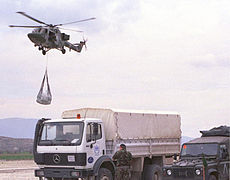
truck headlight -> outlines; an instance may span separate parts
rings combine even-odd
[[[76,171],[72,171],[71,174],[72,177],[79,177],[80,176],[80,172]]]
[[[36,170],[35,173],[35,175],[40,177],[43,176],[44,176],[44,171],[42,170]]]
[[[166,172],[168,176],[171,176],[172,174],[172,172],[169,168]]]
[[[202,172],[198,169],[195,170],[196,175],[198,175],[198,177],[201,173]]]

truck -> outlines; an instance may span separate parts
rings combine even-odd
[[[115,179],[116,165],[112,157],[119,148],[119,144],[125,144],[128,151],[132,153],[133,158],[131,164],[131,180],[160,180],[162,176],[162,168],[164,164],[168,164],[173,161],[172,156],[180,153],[181,125],[181,118],[178,113],[170,112],[145,111],[129,110],[120,110],[97,108],[82,108],[64,111],[61,119],[40,119],[37,123],[35,130],[34,145],[33,152],[35,161],[39,168],[35,170],[35,176],[40,179],[55,180],[76,180],[80,179],[91,180],[111,180]]]
[[[230,151],[230,127],[226,126],[221,126],[219,127],[213,128],[207,131],[200,131],[202,134],[200,138],[197,138],[183,144],[181,149],[180,156],[179,160],[174,163],[175,164],[169,165],[165,165],[163,168],[163,180],[230,180],[230,161],[229,157]]]

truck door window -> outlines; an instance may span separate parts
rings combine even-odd
[[[97,140],[102,138],[101,125],[102,124],[94,123],[88,123],[87,128],[86,137],[86,141],[89,142]]]

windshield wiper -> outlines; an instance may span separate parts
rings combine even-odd
[[[202,156],[207,157],[213,156],[213,157],[217,155],[209,155],[205,154],[201,153],[203,154],[198,154],[195,156],[199,156],[204,157]]]
[[[182,155],[182,157],[195,157],[197,155],[188,154],[184,154],[186,155]]]
[[[69,143],[69,140],[65,139],[56,139],[53,141],[68,141]]]
[[[60,144],[63,145],[61,144],[70,145],[71,144],[70,140],[64,139],[57,139],[52,141],[54,142],[52,143],[56,144]]]
[[[53,141],[49,140],[41,140],[39,143],[39,144],[44,145],[53,145]]]

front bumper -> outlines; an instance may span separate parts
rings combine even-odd
[[[165,168],[167,169],[163,169],[163,178],[161,179],[166,180],[203,180],[202,171],[202,169],[199,174],[196,174],[195,169],[193,168],[173,168],[175,169],[169,168]],[[199,170],[198,168],[197,170]]]
[[[203,178],[201,177],[196,177],[192,178],[188,177],[189,178],[183,177],[175,177],[167,176],[163,176],[162,180],[203,180]]]
[[[47,177],[60,178],[83,178],[88,177],[93,175],[93,170],[79,170],[71,168],[43,168],[35,170],[35,177],[44,177],[49,178]]]

